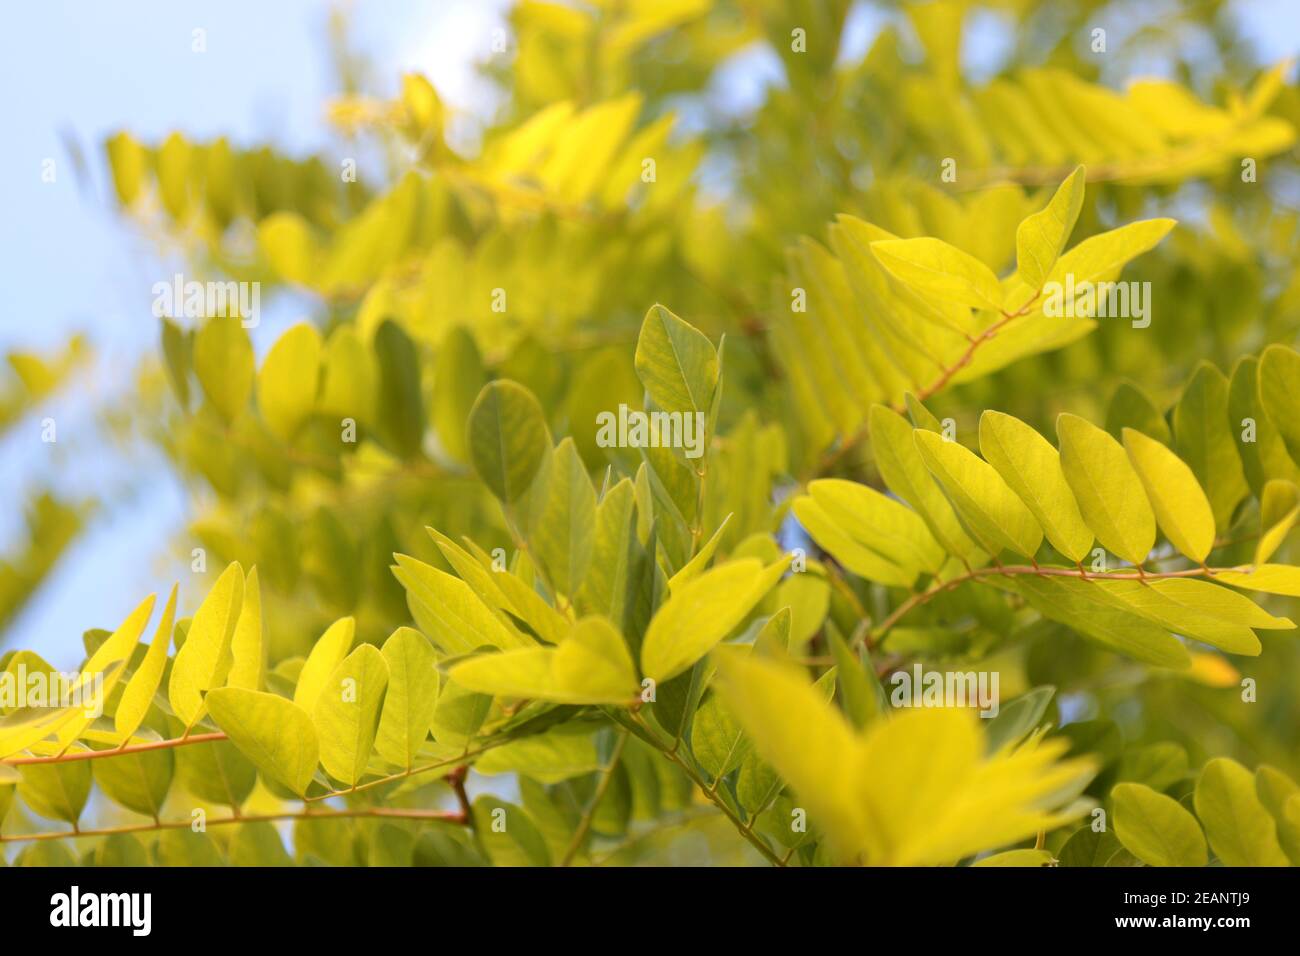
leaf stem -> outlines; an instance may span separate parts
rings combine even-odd
[[[603,769],[595,790],[581,818],[572,838],[560,863],[561,868],[569,866],[583,843],[594,819],[594,815],[612,780],[613,774],[620,759],[629,734],[624,728],[618,735],[609,761]]]

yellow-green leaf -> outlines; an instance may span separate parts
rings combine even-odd
[[[89,797],[92,781],[91,761],[80,760],[56,763],[23,765],[20,769],[21,781],[18,786],[18,795],[23,802],[40,816],[76,825]]]
[[[263,420],[271,432],[282,440],[290,442],[315,405],[321,361],[322,344],[319,333],[308,323],[298,323],[286,331],[273,345],[267,355],[257,379],[257,399]]]
[[[641,327],[635,353],[635,369],[654,405],[663,411],[689,414],[710,412],[719,377],[719,363],[716,349],[705,335],[661,305],[655,305],[648,310]]]
[[[840,479],[819,479],[809,483],[808,492],[832,523],[847,536],[903,567],[933,574],[942,566],[947,556],[919,515],[896,500],[865,485]]]
[[[139,727],[146,715],[160,684],[167,661],[173,628],[178,588],[173,585],[154,636],[144,658],[128,682],[119,701],[114,717],[115,731],[120,741],[128,740]]]
[[[1261,532],[1254,558],[1255,565],[1263,565],[1277,551],[1300,519],[1300,487],[1293,482],[1281,479],[1273,479],[1264,484],[1260,501],[1260,516]]]
[[[1277,564],[1265,564],[1254,567],[1250,572],[1228,571],[1217,572],[1215,580],[1237,587],[1288,596],[1300,597],[1300,567]]]
[[[1175,547],[1194,562],[1203,563],[1212,548],[1215,536],[1215,519],[1210,503],[1192,471],[1177,455],[1163,444],[1134,429],[1125,428],[1122,433],[1124,447],[1148,497],[1160,528]]]
[[[1174,410],[1173,417],[1175,445],[1179,455],[1188,465],[1208,496],[1219,533],[1227,532],[1236,506],[1249,490],[1228,419],[1228,381],[1218,368],[1209,363],[1202,363],[1188,383]]]
[[[918,429],[913,433],[917,448],[927,467],[940,483],[962,519],[991,554],[1007,548],[1032,559],[1042,541],[1043,531],[1032,513],[992,466],[964,447],[928,430]]]
[[[1065,245],[1077,221],[1083,203],[1086,179],[1084,167],[1079,166],[1059,187],[1046,207],[1019,223],[1016,234],[1017,269],[1020,280],[1034,291],[1041,287]]]
[[[470,411],[467,430],[470,459],[476,472],[498,498],[507,503],[514,502],[527,491],[551,446],[549,434],[541,407],[531,392],[516,382],[503,379],[485,385]]]
[[[555,648],[531,648],[479,656],[455,665],[449,673],[453,681],[468,689],[488,694],[578,704],[625,704],[634,699],[639,689],[635,668],[622,635],[604,618],[590,616],[577,623],[569,635]]]
[[[1063,414],[1058,417],[1057,428],[1062,469],[1079,506],[1081,514],[1102,545],[1116,555],[1136,565],[1145,561],[1155,541],[1155,517],[1140,480],[1122,446],[1105,431],[1074,415]]]
[[[982,563],[984,555],[962,527],[950,503],[922,461],[913,438],[913,426],[892,410],[880,405],[874,405],[869,412],[870,433],[877,466],[888,487],[916,510],[926,522],[935,538],[947,552],[961,557],[972,564]]]
[[[392,764],[409,769],[414,764],[416,755],[428,737],[438,696],[439,684],[436,655],[428,641],[420,632],[408,627],[402,627],[395,630],[383,645],[382,652],[389,669],[388,687],[375,743],[378,753]]]
[[[1140,860],[1150,866],[1181,866],[1200,867],[1207,864],[1206,841],[1194,816],[1177,801],[1142,784],[1134,783],[1119,783],[1112,789],[1114,828],[1121,843]]]
[[[1033,428],[1015,417],[987,409],[982,415],[979,424],[980,449],[984,457],[1023,501],[1040,525],[1051,543],[1062,555],[1077,563],[1087,555],[1093,543],[1093,535],[1084,521],[1073,493],[1064,475],[1057,450]]]
[[[265,679],[266,663],[261,606],[260,585],[256,567],[251,567],[246,577],[243,600],[231,641],[232,664],[225,686],[240,687],[255,690],[262,689]]]
[[[678,589],[659,609],[650,622],[641,649],[641,661],[643,674],[661,684],[689,668],[740,623],[775,583],[788,563],[788,557],[765,568],[758,559],[744,558],[716,566]]]
[[[536,513],[530,524],[529,542],[534,556],[547,571],[551,582],[559,593],[571,598],[581,585],[591,561],[594,544],[596,500],[595,490],[572,438],[567,437],[559,443],[545,468],[535,499]]]
[[[355,638],[355,618],[344,617],[331,624],[312,647],[299,675],[294,694],[293,701],[304,713],[311,714],[334,669],[347,657]]]
[[[218,317],[210,320],[196,334],[193,349],[193,360],[195,372],[210,402],[226,422],[233,422],[246,407],[253,387],[255,363],[252,345],[238,317]]]
[[[465,654],[486,646],[493,646],[505,649],[529,646],[532,642],[500,619],[465,581],[408,556],[395,555],[397,566],[393,573],[407,590],[409,604],[418,627],[438,646],[449,654]]]
[[[1195,810],[1205,829],[1211,847],[1225,866],[1287,866],[1289,862],[1278,842],[1275,821],[1257,795],[1254,777],[1247,769],[1229,758],[1214,758],[1206,764],[1197,781],[1194,796]]]
[[[905,284],[928,296],[978,309],[998,310],[1002,307],[1003,293],[998,278],[988,266],[969,254],[937,238],[924,238],[883,240],[870,243],[871,251],[886,270]]]
[[[218,579],[194,615],[185,641],[175,657],[169,682],[168,695],[173,711],[188,727],[192,727],[204,712],[204,693],[223,685],[232,665],[231,641],[242,606],[245,582],[242,569],[237,562],[232,562]]]
[[[1258,370],[1258,394],[1260,404],[1274,426],[1280,434],[1289,455],[1293,460],[1300,461],[1300,415],[1296,415],[1296,396],[1300,394],[1300,353],[1282,344],[1272,344],[1261,353]]]
[[[275,694],[239,688],[219,688],[208,693],[207,705],[214,720],[231,741],[263,774],[301,796],[305,795],[318,763],[319,749],[317,733],[310,716],[298,705]]]
[[[360,780],[370,759],[389,677],[388,665],[383,654],[371,644],[361,644],[334,668],[317,698],[312,713],[312,720],[317,732],[320,762],[331,777],[351,787]]]

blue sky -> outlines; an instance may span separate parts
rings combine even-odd
[[[157,325],[150,312],[151,284],[172,271],[109,207],[100,144],[121,127],[150,142],[176,129],[195,139],[225,135],[238,144],[270,142],[293,154],[307,154],[327,140],[322,104],[335,90],[326,32],[330,4],[316,0],[230,0],[177,3],[160,0],[107,3],[42,0],[10,6],[0,38],[0,82],[7,91],[0,114],[7,147],[0,151],[0,206],[6,221],[0,237],[6,305],[0,312],[0,348],[55,348],[71,331],[88,330],[100,355],[91,389],[110,390],[141,353],[156,343]],[[160,464],[138,485],[139,465],[85,451],[90,420],[83,393],[78,403],[55,403],[61,447],[40,444],[36,424],[26,423],[0,442],[0,490],[10,502],[23,501],[25,489],[47,482],[79,494],[106,494],[116,481],[137,475],[133,498],[104,516],[64,560],[9,633],[6,645],[37,648],[62,667],[76,664],[83,629],[117,623],[146,592],[164,591],[177,574],[167,550],[187,518],[186,495]],[[402,70],[424,71],[452,105],[472,110],[486,93],[469,65],[488,45],[505,0],[387,0],[354,6],[352,45],[371,57],[381,92],[394,92]],[[1245,0],[1234,7],[1267,61],[1295,53],[1300,39],[1300,4],[1290,0]],[[756,105],[773,73],[759,58],[742,59],[726,74],[723,93],[740,107]],[[987,14],[973,21],[966,54],[979,71],[997,69],[1007,23]],[[864,51],[885,18],[862,6],[850,22],[845,53]],[[91,183],[78,184],[64,138],[78,142],[90,169]],[[0,514],[0,546],[12,540],[22,524],[16,506]],[[283,311],[263,323],[260,340],[296,317]],[[56,182],[41,183],[42,161],[55,159]],[[206,30],[206,53],[191,51],[194,29]]]
[[[171,273],[152,247],[115,216],[100,147],[105,137],[123,127],[145,141],[157,141],[174,129],[201,140],[224,134],[239,145],[269,142],[290,153],[305,154],[325,143],[324,103],[336,90],[326,31],[330,5],[316,0],[97,3],[43,0],[9,7],[0,40],[0,81],[7,91],[1,115],[7,147],[0,151],[0,207],[7,221],[0,237],[6,307],[0,311],[0,349],[54,349],[73,331],[87,331],[99,352],[89,398],[115,387],[145,349],[156,347],[157,323],[150,311],[152,283]],[[43,411],[58,422],[59,445],[39,442],[39,419],[27,421],[0,442],[0,492],[13,504],[0,515],[0,543],[9,544],[23,527],[17,504],[28,489],[49,483],[75,494],[106,495],[130,475],[138,481],[130,500],[104,515],[64,560],[12,627],[4,646],[36,648],[60,666],[74,667],[80,653],[82,630],[115,626],[145,593],[165,590],[178,575],[168,547],[188,516],[183,490],[160,464],[139,485],[140,463],[116,462],[87,445],[91,417],[86,393],[82,392]],[[375,77],[395,91],[400,72],[415,68],[430,76],[450,103],[469,108],[482,93],[470,65],[476,50],[485,50],[503,4],[497,0],[388,1],[357,6],[352,43],[375,60]],[[78,184],[64,138],[76,140],[87,159],[92,183]],[[268,316],[260,333],[271,332],[297,315]],[[194,29],[206,30],[206,53],[191,52]],[[55,159],[55,183],[41,182],[42,162]]]

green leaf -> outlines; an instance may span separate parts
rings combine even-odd
[[[1007,548],[1032,559],[1042,541],[1043,531],[1031,512],[992,466],[962,446],[930,431],[918,429],[914,433],[914,440],[923,461],[941,485],[955,508],[975,536],[992,555]]]
[[[623,637],[609,621],[601,617],[587,617],[577,623],[569,636],[555,650],[552,665],[552,675],[561,694],[572,703],[625,703],[635,697],[639,688],[635,666]]]
[[[1060,186],[1044,209],[1024,219],[1017,228],[1016,237],[1017,269],[1020,280],[1033,290],[1041,288],[1072,232],[1081,210],[1084,197],[1086,177],[1084,168],[1079,165]]]
[[[285,867],[294,865],[292,859],[285,849],[278,832],[272,823],[263,821],[238,824],[229,848],[230,864],[237,867]]]
[[[544,470],[535,499],[536,515],[530,526],[529,542],[534,556],[548,572],[549,580],[562,595],[573,597],[583,581],[592,558],[595,533],[596,495],[586,469],[572,438],[567,437],[559,443]]]
[[[1197,781],[1194,796],[1194,806],[1214,851],[1225,866],[1287,866],[1289,861],[1278,843],[1276,824],[1257,794],[1253,775],[1245,768],[1229,758],[1214,758],[1206,764]]]
[[[717,780],[739,767],[751,750],[751,746],[740,725],[718,693],[712,693],[705,697],[693,716],[690,729],[691,751],[702,768],[706,770],[712,781]]]
[[[132,834],[111,834],[95,850],[94,865],[100,867],[142,867],[150,865],[148,854],[141,842]]]
[[[941,568],[947,556],[920,516],[914,511],[895,500],[865,485],[838,479],[819,479],[809,483],[808,492],[834,528],[857,544],[879,554],[889,561],[912,572],[911,579],[920,572],[933,574]]]
[[[475,833],[485,852],[496,866],[551,866],[551,856],[544,838],[523,808],[485,794],[474,801],[472,809]]]
[[[1026,505],[1054,547],[1064,556],[1077,563],[1087,556],[1093,543],[1093,535],[1084,522],[1077,502],[1065,478],[1057,450],[1032,427],[1014,417],[988,409],[981,416],[979,426],[980,450],[985,458]]]
[[[614,621],[621,622],[624,598],[627,588],[629,538],[634,536],[635,512],[635,494],[631,480],[624,478],[606,492],[597,506],[592,558],[587,576],[579,593],[579,606],[585,611],[604,614]]]
[[[1003,300],[1002,288],[997,277],[988,266],[967,253],[935,237],[875,241],[870,244],[871,251],[884,268],[900,281],[925,295],[977,309],[1000,310]]]
[[[469,462],[470,454],[466,431],[466,423],[472,408],[488,377],[472,334],[464,326],[456,326],[445,334],[438,352],[434,370],[433,397],[430,406],[433,425],[444,451],[457,462]]]
[[[449,680],[441,688],[435,709],[432,730],[435,740],[449,746],[464,747],[482,725],[490,711],[493,699],[491,695],[472,692]]]
[[[1249,491],[1228,419],[1228,381],[1218,369],[1209,363],[1202,363],[1189,382],[1174,410],[1173,418],[1176,449],[1207,493],[1219,533],[1228,531],[1236,505]]]
[[[1082,292],[1085,285],[1117,276],[1126,263],[1157,245],[1177,223],[1173,219],[1157,218],[1134,222],[1083,240],[1059,258],[1048,275],[1047,283],[1054,282],[1064,284],[1067,276],[1073,276],[1075,288]]]
[[[388,665],[383,654],[371,644],[361,644],[335,667],[317,698],[312,713],[312,720],[318,735],[320,761],[330,776],[347,786],[354,786],[364,774],[371,755],[389,677]]]
[[[1282,344],[1272,344],[1261,353],[1258,371],[1258,393],[1260,405],[1280,435],[1290,458],[1300,462],[1300,417],[1295,414],[1296,395],[1300,395],[1300,353]]]
[[[174,775],[174,757],[169,749],[134,753],[126,753],[106,759],[92,760],[94,781],[106,795],[115,802],[137,813],[157,819],[161,813]]]
[[[208,693],[207,704],[212,717],[233,743],[266,777],[288,788],[300,796],[304,796],[315,772],[319,756],[319,744],[316,730],[308,713],[296,704],[274,694],[238,688],[219,688]]]
[[[928,470],[917,449],[913,436],[914,428],[901,416],[882,405],[873,405],[869,414],[870,433],[877,466],[888,487],[917,511],[925,521],[935,538],[948,553],[961,557],[972,564],[982,563],[984,555],[962,527],[950,503]]]
[[[389,673],[388,687],[375,743],[378,753],[392,764],[409,769],[414,765],[417,754],[429,735],[437,702],[440,684],[436,656],[429,642],[420,632],[408,627],[402,627],[395,630],[385,642],[382,651]]]
[[[519,738],[489,751],[475,762],[475,770],[485,775],[495,775],[505,773],[519,773],[530,779],[546,784],[554,784],[598,770],[602,765],[591,728],[578,723],[562,725],[548,732]]]
[[[1182,553],[1196,563],[1203,563],[1213,546],[1215,535],[1215,519],[1210,503],[1192,471],[1176,454],[1158,441],[1127,427],[1122,434],[1124,447],[1149,499],[1159,526],[1171,543]]]
[[[1113,821],[1116,834],[1123,845],[1140,860],[1150,866],[1181,866],[1200,867],[1206,865],[1208,856],[1205,839],[1195,818],[1175,800],[1141,784],[1133,783],[1119,783],[1112,789],[1111,794],[1114,804]]]
[[[425,421],[419,359],[414,343],[404,329],[394,321],[386,320],[376,330],[374,340],[379,385],[378,402],[381,431],[389,447],[401,456],[408,458],[416,456],[422,447]]]
[[[505,622],[473,591],[466,581],[400,553],[394,557],[398,564],[393,573],[406,590],[412,613],[419,628],[440,648],[450,654],[466,654],[485,646],[507,649],[530,646],[534,643]]]
[[[1300,486],[1287,480],[1273,479],[1264,485],[1260,499],[1260,518],[1261,532],[1254,556],[1254,564],[1259,565],[1265,564],[1283,543],[1300,519]]]
[[[661,305],[654,305],[648,311],[641,326],[635,353],[636,372],[655,406],[666,412],[709,414],[719,378],[719,365],[716,349],[705,335]]]
[[[18,786],[18,795],[25,804],[42,817],[76,825],[89,797],[92,783],[92,761],[81,760],[60,763],[24,765],[20,767],[21,781]]]
[[[154,636],[145,656],[128,682],[118,703],[114,718],[115,731],[119,741],[126,741],[136,732],[146,715],[160,684],[167,661],[172,634],[177,596],[177,585],[173,585]]]
[[[1062,623],[1109,648],[1139,660],[1160,666],[1182,669],[1189,667],[1191,662],[1186,648],[1163,627],[1155,624],[1108,598],[1093,582],[1057,576],[1022,575],[1006,586],[1021,594],[1030,605],[1046,618]]]
[[[308,323],[298,323],[285,332],[268,351],[257,381],[257,399],[263,420],[271,432],[283,441],[290,442],[314,408],[321,363],[322,342],[316,329]]]
[[[1118,440],[1122,439],[1123,428],[1132,428],[1168,446],[1172,444],[1172,434],[1164,417],[1148,396],[1137,386],[1130,382],[1122,382],[1116,389],[1108,406],[1105,423],[1105,430]]]
[[[470,460],[477,474],[500,500],[508,504],[518,500],[528,489],[552,446],[542,410],[533,394],[517,382],[502,379],[484,386],[470,412],[467,427]]]
[[[205,801],[237,809],[244,803],[257,783],[257,771],[252,762],[231,741],[219,740],[200,745],[175,748],[176,774],[185,791]]]
[[[765,568],[758,559],[744,558],[716,566],[683,586],[672,594],[651,620],[641,648],[641,662],[644,675],[661,684],[691,667],[739,624],[775,583],[789,562],[787,558]]]
[[[232,562],[217,580],[194,615],[185,641],[174,659],[169,682],[168,696],[173,711],[189,728],[204,714],[204,693],[224,684],[233,662],[231,642],[242,606],[245,583],[243,571],[238,562]]]
[[[531,648],[482,655],[457,664],[450,671],[450,678],[464,688],[486,694],[578,704],[627,704],[636,696],[638,688],[635,668],[623,638],[606,619],[590,616],[577,623],[569,636],[555,648]]]
[[[163,831],[155,845],[155,850],[158,864],[165,867],[213,867],[223,865],[223,861],[212,840],[205,833],[195,832],[187,828],[182,830],[172,829]]]
[[[362,340],[352,325],[345,324],[337,326],[326,343],[323,376],[318,405],[319,412],[340,419],[349,418],[368,426],[373,426],[376,418],[375,410],[378,399],[380,371],[376,357]]]
[[[355,637],[355,618],[344,617],[331,624],[313,646],[300,672],[294,692],[293,701],[305,714],[314,712],[316,702],[327,685],[330,676],[334,670],[348,655]]]
[[[780,582],[775,589],[774,600],[777,606],[790,607],[792,614],[792,624],[789,645],[792,650],[799,651],[820,632],[830,606],[830,585],[823,575],[810,571],[793,573]]]
[[[819,546],[850,572],[871,581],[890,586],[911,588],[920,572],[913,566],[901,566],[845,531],[844,526],[833,518],[818,500],[810,496],[799,496],[793,502],[792,511],[802,527]]]
[[[1207,612],[1201,605],[1204,600],[1214,607],[1225,605],[1220,596],[1232,593],[1207,582],[1172,579],[1145,582],[1138,580],[1117,578],[1109,580],[1096,580],[1096,587],[1106,596],[1116,598],[1117,606],[1138,614],[1184,636],[1196,639],[1235,654],[1258,655],[1261,649],[1259,640],[1240,618],[1230,620],[1219,614]],[[1166,586],[1176,581],[1177,585],[1172,588]],[[1194,588],[1182,587],[1189,582]],[[1259,612],[1252,604],[1251,612]]]
[[[887,715],[888,705],[883,689],[880,685],[869,659],[864,663],[836,630],[827,627],[827,636],[835,661],[841,701],[845,712],[854,726],[860,730],[873,721]]]
[[[986,747],[991,754],[1004,746],[1016,746],[1038,727],[1055,692],[1055,688],[1051,686],[1041,686],[1021,695],[1000,708],[996,716],[989,718],[986,725]]]
[[[1216,573],[1215,580],[1237,587],[1300,598],[1300,567],[1277,564],[1265,564],[1255,567],[1251,572],[1223,571]]]
[[[1075,496],[1082,516],[1103,546],[1113,553],[1135,565],[1145,561],[1155,541],[1155,517],[1140,480],[1122,446],[1103,430],[1074,415],[1063,414],[1058,417],[1057,428],[1063,473]]]
[[[239,319],[232,317],[219,317],[209,320],[195,335],[193,360],[195,372],[210,402],[226,422],[233,422],[247,406],[253,387],[255,368],[255,360],[251,343]]]
[[[1258,378],[1259,358],[1246,356],[1238,360],[1231,375],[1228,400],[1229,428],[1241,459],[1245,478],[1252,492],[1259,498],[1267,481],[1271,479],[1284,479],[1300,485],[1300,468],[1291,458],[1280,433],[1261,402]],[[1248,430],[1253,425],[1253,436]]]
[[[1262,764],[1256,771],[1256,791],[1261,801],[1273,817],[1277,827],[1279,843],[1293,865],[1300,865],[1300,791],[1295,782],[1274,767]]]

